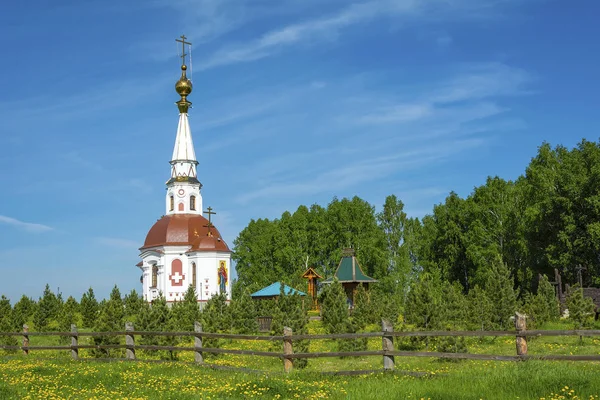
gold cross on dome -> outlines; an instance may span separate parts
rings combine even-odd
[[[185,56],[187,55],[185,52],[185,45],[187,44],[191,46],[191,44],[190,42],[186,42],[187,37],[184,35],[182,35],[180,36],[181,40],[176,38],[176,42],[178,42],[182,43],[182,53],[180,57],[182,58],[182,65],[185,65]]]

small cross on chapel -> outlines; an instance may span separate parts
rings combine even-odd
[[[203,214],[202,185],[198,179],[198,162],[194,148],[188,115],[189,108],[192,103],[186,98],[192,93],[192,82],[186,77],[186,46],[192,45],[183,34],[177,42],[181,43],[181,76],[174,86],[180,98],[176,103],[179,111],[179,119],[173,152],[170,163],[171,176],[166,183],[165,214],[150,228],[143,245],[140,249],[142,261],[136,265],[142,270],[142,291],[144,299],[149,302],[156,299],[161,292],[168,302],[181,301],[190,284],[196,289],[198,302],[203,303],[216,294],[225,293],[229,301],[231,297],[231,283],[228,278],[230,267],[231,251],[210,219],[215,213],[210,206],[204,213],[208,215],[208,220]]]

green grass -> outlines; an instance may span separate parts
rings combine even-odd
[[[46,360],[19,357],[0,361],[0,398],[5,399],[238,399],[246,398],[291,399],[297,398],[306,399],[328,398],[333,399],[488,399],[549,399],[554,398],[581,399],[596,398],[600,390],[600,365],[596,363],[565,363],[534,361],[513,363],[503,362],[462,362],[457,365],[438,362],[435,369],[445,371],[437,373],[433,372],[424,377],[414,377],[401,374],[377,374],[355,377],[337,377],[301,371],[295,372],[287,376],[281,373],[262,374],[234,373],[227,371],[217,371],[187,363],[146,363],[73,361],[68,359]]]
[[[264,371],[266,373],[245,373],[228,370],[215,370],[193,364],[193,353],[179,353],[180,363],[169,363],[72,361],[69,351],[32,351],[29,356],[18,354],[0,356],[0,399],[238,399],[255,397],[273,399],[316,399],[320,398],[343,399],[550,399],[595,399],[600,392],[600,362],[561,362],[539,361],[516,362],[474,361],[449,362],[433,358],[414,358],[396,357],[396,373],[346,377],[323,375],[322,371],[382,369],[382,357],[310,359],[307,369],[296,369],[289,375],[284,375],[281,359],[232,355],[206,356],[206,362],[218,366],[242,367]],[[585,338],[581,343],[578,337],[541,337],[529,340],[529,354],[600,354],[600,338]],[[483,338],[467,338],[468,351],[472,353],[515,355],[514,337]],[[223,346],[229,348],[281,351],[281,344],[255,341],[224,341]],[[314,340],[310,346],[310,351],[335,351],[335,343],[328,340]],[[57,338],[31,336],[31,345],[58,344]],[[381,349],[381,338],[368,340],[369,349]],[[542,328],[549,329],[570,329],[565,323],[556,323]],[[320,322],[314,321],[309,324],[311,333],[321,332]],[[138,351],[139,358],[159,358],[142,354]],[[80,357],[90,357],[87,351],[81,350]],[[420,372],[419,378],[407,373]],[[433,342],[428,350],[436,350]]]

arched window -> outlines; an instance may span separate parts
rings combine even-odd
[[[178,210],[180,211],[184,211],[184,203],[182,202],[180,202],[178,206]]]
[[[190,210],[196,210],[196,198],[195,196],[191,196],[190,199]]]
[[[154,288],[158,287],[157,286],[157,282],[158,266],[154,265],[152,268],[152,283],[151,287]]]
[[[170,211],[173,211],[174,209],[174,196],[170,196]]]
[[[196,263],[194,262],[192,262],[192,280],[191,284],[196,288],[197,282],[197,277],[196,273],[197,273]]]

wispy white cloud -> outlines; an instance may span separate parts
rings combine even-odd
[[[443,143],[412,150],[362,160],[329,170],[322,171],[314,176],[304,176],[302,180],[292,183],[286,182],[276,182],[246,193],[237,198],[238,202],[244,204],[260,198],[292,198],[299,196],[314,195],[320,193],[342,190],[369,181],[382,179],[398,169],[411,170],[422,166],[441,162],[450,156],[467,149],[480,146],[484,140],[480,139],[467,139],[450,143]]]
[[[437,118],[446,122],[463,123],[494,116],[507,110],[496,103],[499,97],[524,95],[532,92],[526,88],[534,78],[524,70],[497,63],[486,63],[464,66],[459,74],[445,82],[438,83],[436,88],[426,91],[415,99],[409,102],[402,101],[381,107],[356,118],[358,123],[377,124],[404,123]]]
[[[21,221],[17,219],[6,216],[0,215],[0,222],[14,227],[20,230],[23,230],[27,232],[36,233],[41,233],[50,231],[55,230],[51,227],[46,225],[36,223],[32,223]]]
[[[443,84],[432,97],[432,101],[436,103],[448,103],[481,99],[492,97],[523,95],[533,93],[525,89],[525,85],[530,83],[534,78],[531,74],[524,70],[506,65],[501,63],[480,63],[476,64],[464,65],[460,74]]]
[[[290,151],[269,152],[276,155],[259,160],[241,176],[241,181],[250,178],[257,184],[252,189],[239,195],[236,199],[239,204],[247,204],[258,199],[267,199],[271,202],[286,198],[309,198],[322,193],[334,193],[358,187],[363,183],[385,180],[401,171],[414,171],[424,166],[439,165],[466,151],[489,144],[496,129],[512,129],[520,124],[502,124],[504,114],[509,114],[510,108],[502,104],[502,97],[526,95],[532,78],[523,70],[500,64],[477,65],[463,65],[445,80],[413,86],[410,92],[403,92],[399,99],[390,96],[389,87],[373,90],[367,85],[350,89],[354,98],[346,99],[347,94],[339,82],[328,82],[327,91],[321,93],[320,102],[312,106],[321,113],[318,118],[305,128],[309,133],[313,127],[322,128],[321,135],[312,133],[319,144],[318,148],[307,147]],[[307,98],[301,97],[295,100],[307,105]],[[505,85],[495,84],[499,78]],[[512,122],[519,121],[511,117]]]
[[[350,4],[342,3],[344,7],[326,16],[321,16],[290,24],[265,32],[259,37],[246,42],[224,45],[200,64],[200,69],[207,69],[225,65],[254,61],[276,54],[285,48],[299,45],[334,41],[350,27],[382,19],[386,19],[398,29],[418,22],[425,23],[434,23],[442,21],[489,16],[496,9],[516,1],[510,0],[455,0],[451,1],[437,0],[369,0]],[[448,32],[443,31],[434,37],[437,46],[448,46],[454,41]],[[248,22],[242,18],[230,18],[226,24],[219,17],[220,25],[231,27],[232,23],[237,26]],[[212,0],[202,0],[212,3]],[[215,10],[210,6],[208,10]]]
[[[434,111],[433,107],[429,104],[401,104],[387,107],[377,112],[361,116],[356,120],[359,122],[370,124],[392,123],[403,122],[409,122],[423,119],[431,116]]]
[[[82,93],[77,92],[57,93],[46,92],[42,95],[13,101],[0,102],[0,118],[21,124],[25,121],[74,121],[96,116],[101,113],[131,105],[130,95],[136,93],[136,105],[139,106],[143,104],[144,99],[150,99],[157,95],[162,89],[171,85],[173,81],[172,73],[156,77],[149,82],[136,79],[130,80],[114,79]]]
[[[365,22],[383,15],[406,13],[417,10],[419,3],[413,0],[399,0],[395,1],[381,0],[374,0],[365,2],[352,4],[336,13],[326,17],[321,17],[298,23],[288,25],[282,28],[273,30],[264,34],[259,38],[249,43],[225,47],[219,50],[201,64],[201,69],[206,69],[222,65],[251,61],[269,56],[283,47],[292,45],[311,40],[333,40],[340,34],[343,29],[355,24]]]

